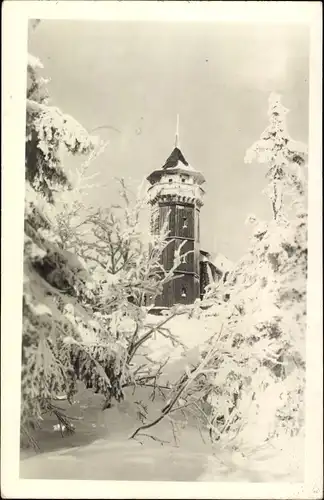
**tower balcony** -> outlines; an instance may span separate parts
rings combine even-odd
[[[203,206],[203,197],[205,192],[200,185],[188,182],[184,182],[180,179],[172,179],[171,183],[168,178],[167,178],[151,186],[148,191],[149,201],[152,205],[159,201],[164,202],[168,202],[185,203],[196,204],[199,206]]]

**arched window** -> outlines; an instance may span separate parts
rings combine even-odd
[[[186,298],[187,296],[186,288],[184,287],[182,287],[181,292],[181,296],[182,298]]]

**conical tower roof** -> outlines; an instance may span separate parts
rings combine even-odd
[[[177,116],[177,128],[176,133],[175,146],[173,150],[162,167],[153,171],[146,179],[152,184],[159,182],[162,177],[167,173],[177,173],[191,175],[194,179],[199,185],[205,182],[204,176],[199,172],[194,169],[188,162],[185,158],[180,148],[179,143],[179,116]]]
[[[184,166],[188,167],[189,165],[185,158],[184,157],[180,149],[176,146],[173,150],[171,154],[166,161],[167,162],[163,165],[162,169],[165,169],[174,168],[178,166],[180,161]]]

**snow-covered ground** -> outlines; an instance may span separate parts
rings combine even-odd
[[[189,425],[179,433],[176,443],[170,423],[165,419],[147,433],[154,437],[142,436],[136,440],[128,438],[139,425],[137,401],[141,401],[148,405],[148,411],[151,419],[158,414],[163,402],[158,396],[153,403],[149,400],[149,389],[139,388],[134,394],[132,389],[127,389],[125,401],[104,411],[101,410],[101,397],[81,388],[75,405],[66,408],[71,416],[83,417],[76,423],[76,434],[62,438],[52,429],[56,418],[50,418],[45,421],[43,430],[39,432],[38,439],[43,452],[38,454],[30,450],[21,452],[20,474],[21,478],[66,479],[146,480],[195,481],[302,481],[302,472],[294,462],[302,449],[299,443],[291,441],[288,449],[285,442],[285,455],[278,456],[277,452],[268,448],[247,459],[240,453],[212,447],[206,435],[202,436],[196,427]],[[200,346],[219,328],[213,317],[203,324],[196,318],[186,319],[183,315],[171,319],[167,325],[186,347],[174,347],[166,338],[157,333],[144,348],[150,357],[159,360],[170,358],[165,368],[168,380],[176,379],[182,374],[185,366],[190,362],[194,363],[198,358]],[[154,324],[161,322],[164,317],[151,315],[147,322]]]

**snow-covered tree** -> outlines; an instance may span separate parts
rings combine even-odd
[[[93,151],[97,143],[72,117],[64,114],[56,107],[50,105],[46,85],[47,81],[39,75],[43,64],[37,59],[29,54],[26,111],[26,153],[25,172],[26,182],[25,205],[24,280],[23,299],[22,380],[21,430],[29,436],[31,426],[36,425],[47,410],[54,411],[61,423],[63,418],[50,401],[64,393],[70,397],[76,390],[76,381],[80,380],[93,390],[102,392],[108,400],[112,396],[118,399],[122,398],[121,383],[126,356],[126,350],[113,339],[103,325],[94,320],[85,305],[91,301],[91,277],[85,264],[72,252],[67,251],[57,230],[57,212],[54,201],[55,193],[69,188],[70,183],[61,159],[62,147],[72,154],[88,155]],[[73,429],[66,420],[66,428]]]
[[[208,313],[217,315],[223,327],[211,365],[218,370],[210,378],[207,398],[212,408],[211,433],[217,438],[232,439],[250,445],[263,443],[271,437],[277,437],[286,433],[293,435],[302,431],[304,423],[305,343],[306,323],[307,237],[306,182],[305,172],[307,151],[305,146],[292,140],[287,132],[285,116],[288,111],[282,106],[279,95],[271,94],[269,101],[269,125],[255,144],[247,151],[246,162],[256,161],[266,164],[269,183],[266,191],[272,207],[273,219],[267,222],[259,222],[254,215],[248,218],[254,228],[251,247],[247,255],[240,260],[229,276],[225,284],[217,289],[211,287],[205,301],[211,301],[212,306]]]
[[[75,217],[74,208],[79,205],[73,204],[72,212],[65,202],[62,206],[57,218],[57,228],[65,249],[73,250],[86,264],[91,271],[93,282],[92,295],[90,307],[94,315],[109,331],[113,338],[121,342],[127,351],[127,367],[128,379],[124,381],[124,386],[133,384],[144,386],[145,382],[161,375],[161,364],[148,359],[139,371],[133,360],[135,355],[154,334],[158,333],[168,337],[173,344],[180,343],[164,325],[180,312],[176,307],[167,319],[163,319],[160,325],[151,325],[148,316],[148,312],[158,294],[162,292],[163,285],[176,277],[173,273],[188,255],[182,251],[183,244],[177,251],[172,268],[166,271],[161,264],[161,255],[166,246],[171,243],[166,240],[168,232],[166,224],[157,235],[148,235],[142,222],[147,210],[147,200],[140,187],[135,196],[126,186],[124,180],[120,178],[119,183],[120,203],[109,207],[83,210],[86,214],[81,221]]]
[[[288,217],[292,213],[298,215],[299,212],[305,213],[306,184],[305,165],[307,153],[307,147],[302,143],[292,140],[287,130],[286,117],[288,111],[282,104],[279,94],[272,93],[269,99],[269,107],[268,114],[270,123],[262,134],[260,138],[247,152],[245,158],[245,163],[250,163],[254,160],[267,165],[267,178],[269,182],[265,192],[270,198],[274,221],[279,221]]]

